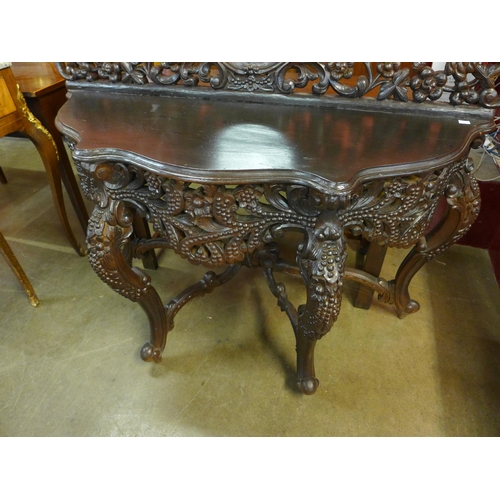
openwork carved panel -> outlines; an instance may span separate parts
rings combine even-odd
[[[441,244],[433,248],[422,248],[421,251],[425,257],[429,260],[442,253],[464,236],[479,215],[481,205],[480,190],[478,183],[473,174],[473,164],[466,164],[465,168],[455,169],[451,172],[450,178],[445,187],[445,194],[450,210],[456,214],[455,220],[456,220],[452,236],[448,238]]]
[[[326,210],[335,212],[340,227],[356,236],[362,235],[368,240],[395,247],[408,247],[416,243],[428,226],[440,198],[445,192],[452,176],[468,167],[465,159],[431,173],[366,182],[356,187],[353,192],[345,194],[325,193],[301,185],[265,184],[249,184],[230,186],[210,184],[198,185],[162,177],[134,166],[121,163],[105,164],[77,163],[85,194],[99,205],[100,210],[111,207],[115,217],[126,218],[128,206],[148,217],[162,241],[161,245],[171,248],[192,263],[210,266],[240,262],[267,243],[276,240],[287,230],[312,230],[316,225],[318,217]],[[151,247],[161,242],[148,242]]]
[[[117,163],[100,165],[78,164],[84,192],[102,208],[114,206],[115,211],[121,206],[133,207],[142,215],[147,216],[162,240],[147,243],[152,246],[159,245],[171,248],[192,263],[214,266],[239,262],[266,243],[275,240],[285,229],[304,229],[315,225],[315,210],[307,210],[307,189],[295,186],[249,184],[240,186],[199,185],[163,178],[133,166]]]
[[[429,225],[440,198],[444,195],[452,177],[458,172],[468,171],[472,168],[467,159],[448,165],[441,169],[421,176],[415,175],[405,176],[389,179],[370,181],[364,184],[352,195],[350,207],[340,218],[345,228],[350,230],[354,236],[363,235],[367,240],[394,247],[406,248],[416,243]]]
[[[57,64],[59,72],[68,81],[83,81],[90,83],[124,84],[134,86],[155,85],[160,87],[180,84],[191,87],[201,84],[216,90],[222,90],[290,94],[311,84],[311,92],[315,95],[322,95],[329,90],[342,97],[359,98],[375,90],[377,100],[392,99],[405,102],[411,100],[415,102],[434,101],[441,98],[444,93],[448,93],[451,105],[474,104],[487,108],[500,107],[500,99],[495,89],[500,75],[500,64],[472,62],[448,62],[443,70],[435,70],[425,63],[415,62],[410,69],[397,62],[362,63],[363,72],[355,74],[355,62],[304,62],[296,63],[288,62],[242,63],[220,62],[164,62],[160,63],[144,62],[67,62]]]

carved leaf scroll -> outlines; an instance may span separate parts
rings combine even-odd
[[[376,241],[382,244],[397,247],[407,248],[416,243],[429,225],[440,198],[449,182],[450,178],[458,172],[468,168],[467,160],[462,160],[448,165],[439,171],[429,173],[422,176],[416,176],[400,177],[381,181],[375,180],[365,183],[361,188],[360,192],[354,194],[351,205],[341,216],[341,220],[345,227],[355,235],[362,235],[370,241]]]
[[[450,103],[454,105],[469,104],[490,108],[500,107],[500,100],[496,88],[500,78],[500,63],[448,62],[443,70],[436,71],[425,63],[413,63],[412,68],[402,67],[399,62],[362,63],[362,74],[354,74],[355,64],[351,62],[284,62],[262,63],[202,62],[69,62],[56,64],[61,75],[69,81],[85,81],[90,84],[158,85],[164,86],[181,84],[190,87],[203,85],[216,90],[292,94],[298,89],[305,89],[311,82],[310,91],[315,95],[324,95],[328,90],[341,97],[360,98],[379,87],[377,99],[421,102],[438,99],[445,93],[450,93]]]
[[[451,164],[438,171],[419,176],[415,175],[390,179],[368,181],[356,187],[353,192],[342,194],[324,193],[301,185],[289,184],[263,184],[255,183],[232,186],[209,184],[198,185],[162,177],[134,166],[120,163],[105,164],[77,163],[85,194],[103,209],[110,204],[124,204],[150,220],[163,241],[163,245],[174,250],[192,263],[213,266],[240,262],[266,244],[276,240],[287,230],[311,231],[315,226],[318,218],[326,209],[337,213],[339,223],[346,231],[389,246],[408,247],[416,243],[428,226],[437,204],[451,177],[464,168],[464,161]]]

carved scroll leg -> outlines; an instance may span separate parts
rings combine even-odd
[[[314,349],[316,341],[304,333],[299,327],[299,314],[288,298],[284,284],[276,282],[273,272],[276,268],[282,271],[288,266],[281,266],[278,262],[277,249],[270,246],[260,251],[256,257],[262,267],[271,291],[278,300],[278,304],[281,310],[287,314],[293,327],[296,339],[298,386],[299,390],[305,394],[313,394],[320,383],[315,377],[314,362]]]
[[[147,280],[148,286],[137,300],[139,304],[146,313],[150,324],[150,334],[151,340],[143,346],[140,353],[141,357],[144,361],[149,361],[160,362],[166,343],[168,331],[168,324],[163,304],[157,292],[149,283],[149,277],[141,272],[143,281]],[[133,269],[137,272],[139,269]]]
[[[298,385],[300,390],[305,394],[313,394],[317,389],[319,382],[315,375],[314,362],[314,352],[316,341],[328,332],[337,318],[340,311],[345,261],[347,256],[346,243],[343,229],[332,212],[326,212],[318,219],[315,230],[308,230],[307,240],[299,246],[297,259],[306,288],[307,294],[307,303],[298,307],[298,326],[296,332]]]
[[[417,302],[411,299],[408,290],[409,285],[414,275],[425,263],[444,251],[462,237],[469,229],[479,213],[480,205],[480,195],[479,188],[475,179],[470,172],[472,168],[467,166],[465,170],[454,173],[446,190],[447,210],[445,217],[429,233],[426,237],[422,237],[405,259],[398,270],[395,280],[391,284],[394,288],[394,302],[400,317],[418,311],[420,306]]]
[[[317,388],[319,385],[319,380],[315,377],[314,358],[314,351],[316,343],[316,340],[306,336],[305,334],[299,335],[297,337],[296,349],[297,353],[297,382],[299,390],[304,394],[311,395],[315,393]]]
[[[96,207],[90,220],[88,228],[88,237],[89,259],[92,266],[97,275],[116,292],[134,302],[138,302],[146,313],[149,321],[151,340],[141,350],[142,360],[160,362],[166,342],[168,327],[164,306],[157,292],[150,284],[150,277],[141,270],[130,266],[122,250],[122,246],[129,244],[132,231],[133,214],[121,203],[111,202],[108,208]]]

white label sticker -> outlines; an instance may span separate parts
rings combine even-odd
[[[465,124],[470,125],[470,121],[464,120],[458,120],[459,124]]]

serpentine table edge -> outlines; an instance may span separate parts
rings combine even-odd
[[[410,149],[412,130],[404,136],[409,119],[398,129],[403,140],[386,161],[357,169],[351,176],[339,179],[334,172],[325,176],[325,158],[313,157],[311,169],[302,162],[289,169],[287,161],[308,158],[307,143],[301,149],[288,139],[312,136],[311,128],[292,133],[286,128],[312,110],[306,107],[312,101],[298,96],[288,108],[279,96],[231,96],[228,105],[221,92],[211,100],[206,92],[191,93],[186,105],[184,91],[172,90],[168,96],[91,92],[75,85],[67,102],[61,109],[55,123],[70,145],[85,195],[96,204],[88,225],[88,250],[90,262],[97,275],[118,293],[142,306],[149,320],[151,337],[141,350],[143,360],[160,362],[176,314],[190,299],[206,294],[235,276],[242,266],[261,267],[282,311],[287,313],[295,334],[297,353],[297,381],[300,392],[313,395],[319,384],[315,374],[314,353],[316,342],[330,330],[340,311],[344,279],[356,281],[376,291],[380,300],[394,305],[399,317],[418,311],[420,305],[409,296],[408,287],[414,275],[427,262],[456,242],[471,226],[480,210],[480,197],[471,162],[466,158],[471,145],[492,128],[492,113],[485,110],[443,112],[437,103],[414,112],[393,103],[346,103],[325,99],[314,108],[317,117],[368,115],[409,116],[428,123],[425,139],[437,137],[436,149],[446,143],[444,152],[436,156]],[[164,305],[148,274],[132,265],[132,260],[155,248],[170,248],[194,265],[228,266],[220,275],[209,270],[201,280]],[[371,242],[389,247],[412,248],[391,281],[345,266],[348,237],[362,237]],[[278,154],[285,165],[281,170],[265,164],[263,169],[218,167],[217,160],[224,162],[226,153],[234,160],[258,150],[259,144],[271,155]],[[284,272],[302,278],[306,291],[306,302],[296,307],[289,300],[284,285],[276,281],[275,272]],[[298,231],[304,236],[297,248],[296,263],[280,259],[278,241],[288,231]],[[433,132],[432,125],[445,118],[466,122],[463,135]],[[149,219],[156,235],[147,240],[134,237],[133,222],[135,214]],[[236,122],[262,128],[247,128],[249,143],[236,136],[216,142]],[[445,217],[428,233],[429,226],[439,200],[444,197],[448,206]],[[260,121],[258,114],[244,121],[249,106],[258,106],[269,115]],[[148,155],[148,134],[161,143],[162,152]],[[207,102],[213,119],[200,136],[193,138],[203,125]],[[179,136],[173,119],[184,117],[185,136]],[[178,159],[183,150],[194,162],[183,164]],[[344,130],[353,132],[360,122],[344,125]],[[271,142],[281,143],[287,146],[278,153]],[[413,158],[404,162],[404,143]],[[321,162],[321,175],[314,172],[314,162]],[[218,107],[226,107],[216,126]],[[367,161],[366,149],[360,153],[360,162]],[[204,169],[200,159],[206,158],[211,168]],[[127,121],[114,113],[120,108]],[[156,105],[159,115],[150,116]],[[198,141],[196,152],[192,150],[193,141]],[[351,141],[346,150],[353,152]]]

